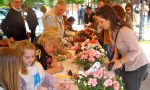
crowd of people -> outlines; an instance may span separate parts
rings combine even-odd
[[[12,42],[19,41],[14,47],[0,47],[0,89],[5,90],[54,90],[52,89],[61,90],[69,90],[64,87],[65,84],[60,82],[55,79],[52,75],[63,71],[64,67],[57,65],[57,62],[67,58],[71,58],[71,54],[66,51],[63,47],[70,47],[73,45],[70,41],[66,39],[68,32],[73,33],[72,37],[74,38],[74,35],[78,35],[80,32],[73,30],[72,26],[75,21],[75,17],[69,17],[63,16],[67,8],[67,3],[63,0],[59,0],[56,4],[52,10],[47,11],[43,5],[40,9],[43,13],[42,21],[44,29],[42,34],[36,38],[35,32],[38,22],[35,12],[30,8],[26,5],[23,5],[23,0],[10,0],[10,8],[6,17],[3,21],[1,26],[3,33],[8,37],[8,42]],[[134,14],[132,8],[132,3],[127,3],[124,9],[119,3],[114,5],[109,2],[104,2],[104,0],[98,0],[97,8],[93,11],[92,7],[88,6],[85,9],[83,3],[78,11],[78,24],[83,24],[87,27],[94,28],[96,33],[96,37],[100,44],[104,49],[108,53],[106,53],[110,63],[114,62],[113,69],[114,71],[119,69],[121,74],[115,73],[123,77],[123,82],[124,80],[126,90],[139,90],[142,80],[146,77],[148,65],[148,60],[138,42],[136,35],[134,31]],[[27,34],[24,20],[26,20],[31,31],[31,42]],[[22,13],[22,10],[27,13],[28,14]]]

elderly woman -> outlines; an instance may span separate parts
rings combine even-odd
[[[62,45],[61,38],[58,33],[58,31],[59,29],[55,27],[49,27],[51,28],[47,28],[39,38],[38,41],[38,59],[40,63],[41,63],[43,67],[48,73],[52,74],[60,72],[64,69],[63,68],[62,66],[57,66],[57,61],[61,60],[65,60],[63,59],[67,58],[67,54],[66,56],[67,52],[66,51],[62,49]]]

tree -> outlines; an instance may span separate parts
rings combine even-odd
[[[30,7],[34,7],[34,3],[37,2],[44,3],[44,0],[25,0],[24,4],[28,5]]]
[[[86,0],[67,0],[65,1],[69,4],[73,3],[78,4],[84,3]]]
[[[0,0],[0,6],[7,6],[9,1],[7,0]]]

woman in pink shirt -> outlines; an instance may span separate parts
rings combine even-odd
[[[124,66],[125,68],[123,75],[123,79],[125,83],[125,86],[126,90],[139,90],[141,83],[143,79],[146,74],[148,65],[148,60],[145,55],[138,42],[136,35],[132,29],[123,21],[120,20],[114,10],[109,5],[105,5],[105,6],[98,10],[96,13],[97,22],[98,22],[100,27],[105,30],[109,30],[110,34],[110,38],[112,42],[112,45],[116,48],[115,51],[115,53],[112,62],[114,62],[113,69],[115,70]]]

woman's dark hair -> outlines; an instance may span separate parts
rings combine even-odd
[[[125,7],[126,10],[128,7],[131,8],[131,12],[133,12],[132,4],[131,3],[127,3]]]
[[[88,9],[92,10],[92,8],[88,6],[87,5],[86,10]]]
[[[125,12],[122,6],[118,4],[117,4],[113,6],[113,8],[116,12],[119,18],[123,20],[125,19]]]
[[[104,6],[96,11],[96,15],[101,17],[107,20],[110,20],[111,24],[111,28],[114,32],[115,31],[117,30],[123,26],[128,26],[125,22],[119,19],[116,13],[113,8],[109,5],[104,5]]]
[[[75,20],[75,18],[71,16],[66,20],[70,22],[76,21]]]

